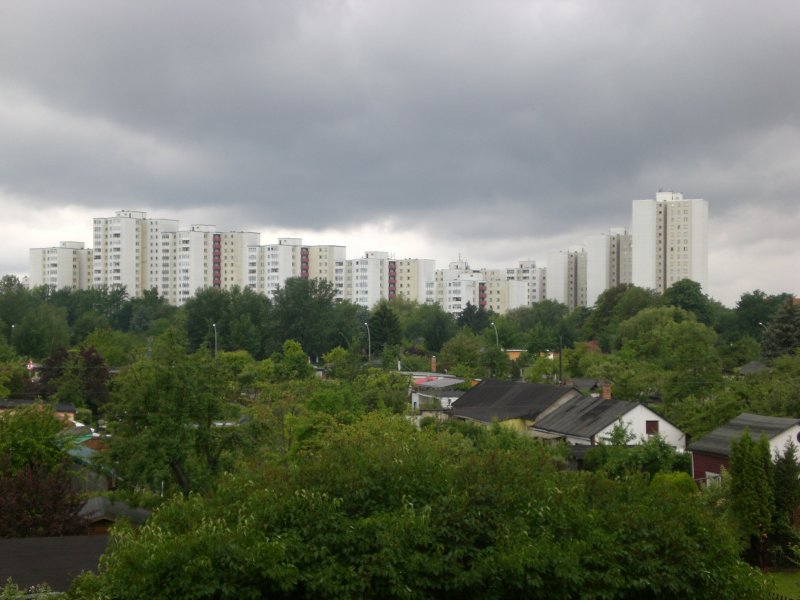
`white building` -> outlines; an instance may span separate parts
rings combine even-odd
[[[151,256],[156,256],[156,244],[161,238],[161,233],[177,231],[178,221],[164,219],[148,220],[145,212],[140,211],[120,210],[112,218],[95,218],[93,222],[93,233],[94,237],[92,287],[125,288],[129,297],[141,297],[144,290],[153,287],[160,278],[160,270],[151,264]]]
[[[383,299],[388,299],[390,295],[390,288],[394,292],[396,272],[395,261],[391,260],[388,252],[368,251],[363,258],[347,260],[344,263],[344,299],[363,307],[370,308]]]
[[[87,289],[91,287],[92,259],[92,249],[84,249],[84,242],[62,241],[58,247],[38,248],[30,248],[29,253],[29,287],[36,287],[45,285],[55,290],[66,288],[73,290]]]
[[[567,305],[570,311],[578,307],[587,307],[587,252],[582,246],[574,246],[565,251],[554,252],[548,254],[547,282],[546,298]]]
[[[587,306],[593,306],[601,293],[608,289],[621,284],[630,284],[632,280],[632,237],[626,228],[612,228],[608,232],[589,237],[586,241],[587,263]]]
[[[255,232],[232,231],[220,233],[221,280],[219,286],[226,291],[236,287],[244,289],[249,283],[250,256],[249,247],[258,246],[260,242],[260,234]]]
[[[633,244],[632,283],[662,293],[673,284],[682,279],[690,279],[699,283],[703,290],[707,290],[708,278],[708,201],[701,199],[685,199],[680,192],[659,191],[654,199],[634,200],[632,204],[632,226]]]
[[[409,259],[395,260],[396,276],[395,296],[423,304],[431,304],[435,302],[434,286],[435,276],[435,261],[430,259]]]
[[[540,302],[546,298],[547,278],[547,269],[536,266],[536,262],[532,260],[520,261],[518,268],[506,269],[506,278],[511,281],[525,282],[527,285],[527,305],[531,306],[536,303]]]
[[[162,250],[172,253],[168,256],[163,253],[161,262],[162,274],[161,286],[157,287],[160,295],[166,298],[171,304],[180,306],[196,295],[198,290],[215,287],[215,272],[219,272],[219,258],[215,259],[215,253],[219,256],[220,236],[213,225],[192,225],[189,230],[183,231],[162,233]]]
[[[476,307],[485,307],[486,299],[486,287],[485,276],[480,271],[472,270],[466,260],[460,259],[450,263],[447,269],[436,270],[435,293],[435,298],[445,312],[455,315],[460,314],[469,302]]]

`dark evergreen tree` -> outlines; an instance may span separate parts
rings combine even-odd
[[[792,298],[787,298],[778,309],[767,327],[763,341],[764,356],[772,358],[787,354],[795,354],[800,344],[800,309],[794,302]]]
[[[373,355],[380,355],[385,347],[392,346],[400,344],[402,337],[402,333],[398,316],[390,307],[388,301],[382,300],[377,304],[368,320],[371,339],[371,348]]]

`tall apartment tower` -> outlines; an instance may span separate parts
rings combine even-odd
[[[396,261],[392,260],[388,252],[374,251],[368,251],[363,258],[346,260],[344,264],[344,291],[343,298],[355,304],[366,308],[370,308],[383,299],[388,299],[394,297],[396,292]]]
[[[166,298],[170,304],[180,306],[195,295],[198,290],[219,286],[219,274],[221,257],[219,249],[221,234],[217,233],[214,225],[192,225],[189,230],[162,233],[162,249],[166,251],[160,264],[162,271],[162,284],[156,288],[160,295]]]
[[[593,306],[601,293],[608,289],[621,284],[630,284],[632,280],[632,237],[626,228],[611,228],[609,232],[591,236],[586,240],[587,260],[587,306]]]
[[[504,314],[510,310],[528,305],[529,286],[528,282],[513,280],[508,278],[506,269],[482,269],[485,291],[485,308],[499,314]]]
[[[567,305],[570,311],[578,307],[587,307],[587,252],[582,246],[573,246],[567,250],[548,254],[547,285],[547,298]]]
[[[659,191],[654,199],[634,200],[632,204],[632,227],[633,241],[632,284],[662,293],[677,281],[688,278],[699,283],[702,289],[706,290],[708,281],[708,201],[701,199],[684,199],[682,192]]]
[[[62,241],[58,247],[38,248],[30,248],[29,253],[29,287],[36,287],[44,285],[56,290],[67,288],[73,290],[87,289],[91,287],[92,261],[92,249],[84,249],[84,242]]]
[[[546,268],[537,267],[535,261],[530,260],[520,261],[518,267],[506,270],[506,278],[511,281],[526,282],[527,286],[527,305],[531,306],[536,303],[540,302],[546,298],[547,272]]]
[[[438,269],[435,274],[435,301],[439,303],[443,310],[453,315],[458,315],[466,308],[467,302],[478,307],[486,307],[487,297],[486,282],[483,274],[479,271],[472,270],[466,261],[460,258],[450,263],[447,269]]]
[[[106,286],[112,288],[124,287],[130,297],[141,297],[144,290],[156,286],[160,276],[160,270],[151,265],[151,255],[156,256],[156,244],[161,238],[161,233],[177,231],[178,221],[163,219],[148,219],[145,212],[139,211],[122,210],[116,212],[114,217],[106,218],[94,218],[93,223],[93,242],[92,287],[96,288]]]
[[[260,244],[260,234],[255,232],[231,231],[220,233],[220,283],[214,287],[219,287],[224,290],[229,290],[234,287],[245,288],[249,283],[250,257],[249,248]]]
[[[432,304],[435,300],[434,295],[435,261],[430,259],[404,259],[395,261],[396,273],[396,283],[395,296],[423,304]]]

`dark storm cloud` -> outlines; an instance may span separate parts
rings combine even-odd
[[[709,199],[715,216],[753,202],[779,210],[794,206],[798,184],[800,81],[794,73],[800,5],[733,2],[437,2],[408,0],[360,2],[110,2],[29,2],[3,6],[0,34],[0,190],[46,202],[157,208],[161,217],[172,210],[228,205],[229,227],[255,229],[269,226],[313,229],[388,219],[399,227],[428,227],[440,234],[491,240],[628,224],[631,198],[651,197],[658,186]]]

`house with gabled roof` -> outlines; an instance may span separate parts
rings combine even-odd
[[[527,433],[535,422],[571,398],[580,397],[580,392],[573,386],[517,382],[502,380],[485,380],[466,392],[451,404],[451,417],[486,424],[496,421],[502,424]]]
[[[595,445],[610,437],[615,427],[619,424],[624,425],[633,438],[629,443],[636,444],[658,435],[670,445],[679,450],[683,450],[686,445],[686,436],[681,430],[664,418],[640,403],[597,397],[581,397],[567,401],[535,423],[532,433],[535,437],[559,438],[572,445]]]
[[[767,437],[773,457],[782,455],[788,443],[800,443],[800,419],[765,416],[748,413],[742,413],[734,419],[692,443],[688,447],[692,457],[692,470],[693,478],[700,483],[719,478],[723,468],[727,470],[731,467],[729,462],[731,442],[738,439],[747,431],[754,440],[763,435]]]

